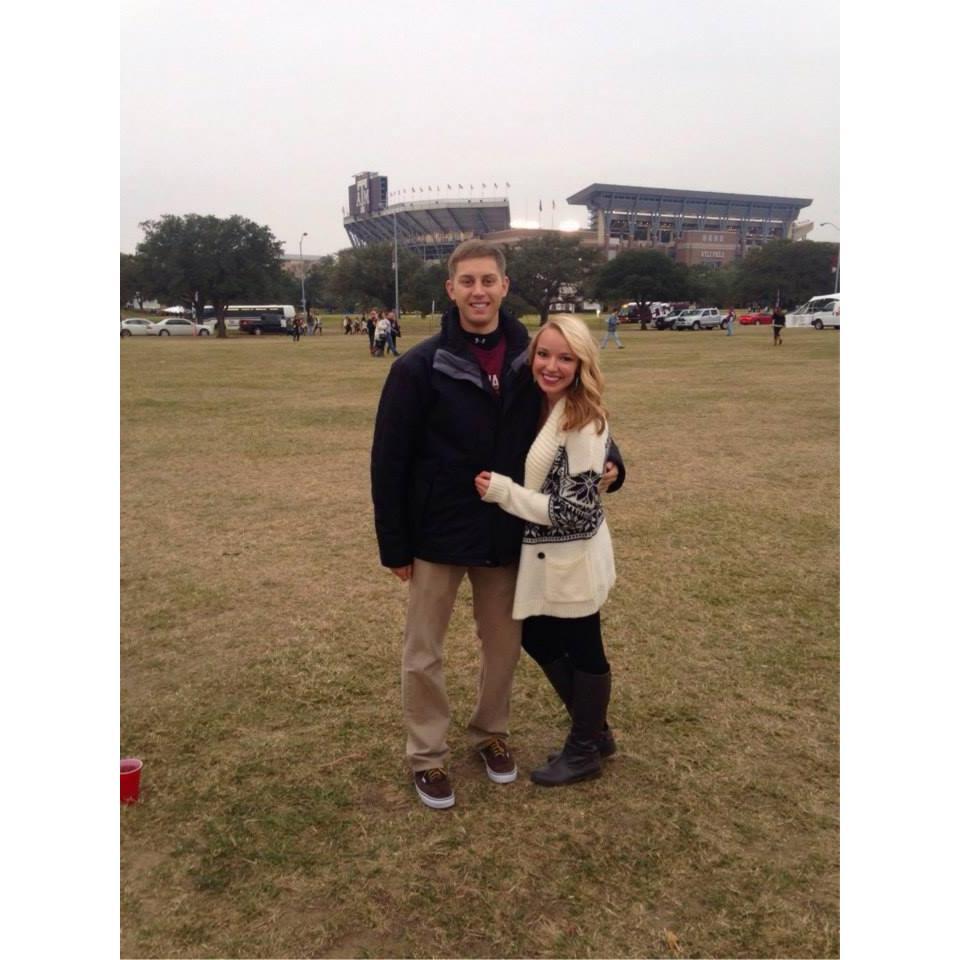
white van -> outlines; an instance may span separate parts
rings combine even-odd
[[[829,327],[840,329],[840,293],[834,294],[815,296],[795,311],[786,315],[786,326],[790,327],[803,326],[812,326],[819,330]]]
[[[618,311],[618,315],[621,323],[628,323],[639,322],[640,316],[640,304],[636,302],[629,302],[623,304]],[[650,322],[655,323],[670,313],[672,308],[672,304],[653,301],[646,304],[650,312]]]

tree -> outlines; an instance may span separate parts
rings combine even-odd
[[[732,306],[735,301],[735,286],[737,275],[735,266],[726,266],[718,269],[707,265],[695,265],[688,268],[687,277],[689,298],[699,304],[726,307]]]
[[[226,337],[225,312],[230,303],[269,301],[273,292],[283,287],[285,279],[279,263],[283,247],[274,237],[270,229],[237,215],[225,219],[207,215],[189,214],[185,216],[164,215],[160,220],[140,223],[146,237],[136,250],[142,264],[144,277],[154,295],[192,308],[195,316],[201,316],[206,303],[212,304],[217,318],[217,336]]]
[[[816,295],[833,291],[836,277],[832,271],[833,260],[837,254],[838,244],[825,242],[777,240],[768,243],[748,254],[738,265],[735,288],[740,302],[746,303],[758,301],[767,304],[778,302],[787,305],[801,303]]]
[[[442,313],[450,301],[445,286],[448,275],[448,270],[445,262],[430,262],[422,265],[418,272],[411,278],[408,287],[410,291],[410,304],[412,309],[418,311],[424,316],[437,306]]]
[[[335,287],[335,281],[337,269],[337,257],[333,255],[325,255],[311,265],[306,274],[304,285],[307,299],[314,307],[331,311],[341,309],[344,305],[344,301],[337,293]]]
[[[596,249],[582,247],[577,237],[548,236],[520,242],[509,250],[507,273],[510,279],[510,294],[526,303],[539,314],[541,325],[547,321],[551,304],[564,302],[568,296],[581,295],[599,266],[601,255]]]
[[[596,295],[603,300],[618,299],[637,302],[641,308],[641,327],[645,330],[650,316],[648,304],[655,301],[671,301],[684,298],[687,293],[688,283],[685,269],[663,253],[655,250],[644,249],[627,251],[621,253],[600,268],[594,287]]]
[[[120,253],[120,306],[123,307],[132,302],[137,301],[139,308],[143,310],[143,302],[146,296],[143,287],[142,265],[140,260],[134,255]]]
[[[334,283],[336,293],[348,302],[367,305],[375,305],[387,308],[394,306],[395,286],[393,263],[393,243],[383,243],[369,246],[342,250],[338,256]],[[421,259],[405,248],[398,247],[399,275],[402,289],[408,290],[412,279],[422,267]]]

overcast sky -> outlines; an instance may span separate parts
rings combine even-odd
[[[586,224],[586,207],[566,205],[565,198],[594,182],[813,198],[800,218],[839,224],[838,4],[831,2],[660,0],[510,0],[469,4],[394,0],[297,0],[213,2],[205,0],[128,1],[121,8],[121,251],[133,252],[142,235],[138,223],[168,213],[239,214],[269,226],[292,254],[304,230],[304,254],[325,254],[350,246],[341,218],[353,174],[368,170],[389,176],[389,189],[426,187],[487,184],[486,196],[508,193],[514,225],[535,220],[543,200],[543,226],[555,225]],[[836,229],[817,226],[812,239],[838,240]]]

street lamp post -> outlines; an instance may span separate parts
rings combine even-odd
[[[398,250],[397,225],[397,216],[394,212],[393,219],[393,231],[394,235],[393,242],[393,260],[395,287],[395,318],[397,323],[400,323],[399,293],[399,273]]]
[[[835,293],[839,293],[840,262],[839,243],[838,244],[837,263],[835,273]],[[829,221],[820,222],[820,227],[827,225],[834,227],[839,233],[840,229],[837,225]]]
[[[301,268],[301,304],[304,315],[304,321],[306,324],[306,310],[305,287],[305,275],[302,246],[303,238],[308,236],[308,232],[302,232],[299,242],[299,253]]]

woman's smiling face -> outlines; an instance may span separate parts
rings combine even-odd
[[[578,371],[579,362],[566,339],[559,331],[553,328],[547,328],[538,338],[531,368],[534,380],[550,402],[554,401],[564,394],[572,385]]]

